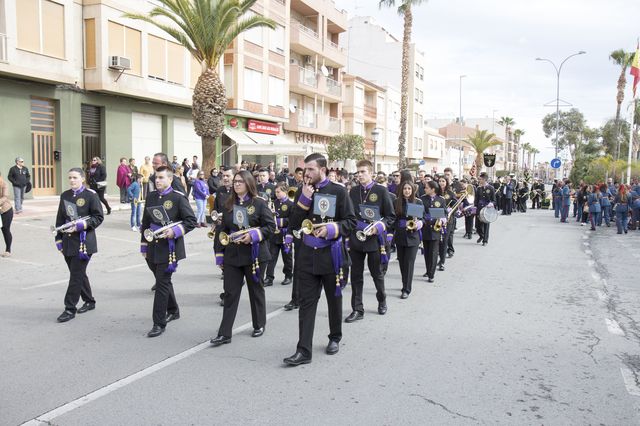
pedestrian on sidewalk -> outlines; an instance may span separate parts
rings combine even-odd
[[[603,219],[607,227],[610,227],[610,217],[611,201],[612,195],[609,190],[606,184],[602,184],[600,187],[601,197],[600,201],[601,207],[601,214],[599,219],[598,226],[601,226]]]
[[[13,217],[13,209],[8,197],[8,185],[0,173],[0,226],[3,236],[5,244],[5,251],[0,256],[1,257],[10,257],[11,253],[12,237],[10,229]]]
[[[120,158],[120,163],[117,170],[117,178],[116,183],[120,190],[120,203],[124,204],[128,203],[126,190],[131,183],[131,171],[126,157]]]
[[[29,184],[30,187],[30,174],[28,168],[24,164],[24,159],[18,156],[15,160],[15,166],[10,168],[7,178],[12,183],[13,189],[15,208],[15,213],[18,214],[22,213],[22,205],[25,192],[29,192],[26,189]]]
[[[105,197],[105,193],[107,185],[107,174],[106,169],[99,157],[94,157],[91,162],[88,172],[89,178],[89,185],[92,190],[96,192],[100,201],[107,208],[107,215],[111,214],[111,208]]]
[[[601,197],[599,187],[593,185],[589,185],[587,191],[587,201],[589,213],[589,219],[591,226],[590,230],[595,231],[598,223],[600,219],[601,211],[601,206],[600,201]]]
[[[146,155],[144,164],[140,166],[140,173],[142,176],[142,200],[146,199],[149,189],[149,179],[153,172],[153,167],[151,163],[151,158]]]
[[[138,174],[133,175],[134,180],[129,186],[127,190],[127,195],[130,201],[131,205],[131,211],[130,222],[132,231],[139,232],[141,225],[141,213],[143,204],[141,199],[142,189],[142,175]]]
[[[209,195],[209,190],[207,182],[205,180],[205,174],[202,170],[198,172],[197,177],[193,182],[193,197],[195,200],[197,209],[196,218],[197,227],[207,227],[206,222],[205,211],[205,207],[206,201]]]
[[[629,202],[629,197],[626,188],[624,184],[620,184],[614,199],[615,209],[615,215],[617,230],[617,234],[627,233],[628,217],[630,209]]]

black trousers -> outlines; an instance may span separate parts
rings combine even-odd
[[[176,300],[172,282],[172,273],[166,271],[168,263],[155,264],[147,260],[148,268],[154,273],[156,290],[154,295],[153,312],[152,316],[154,325],[158,325],[164,328],[166,325],[166,314],[179,313],[179,307]]]
[[[441,236],[441,238],[438,249],[438,264],[444,265],[445,263],[446,258],[447,242],[449,233],[450,231],[448,227],[446,231],[448,233],[444,236]]]
[[[292,293],[291,297],[291,301],[295,305],[299,305],[299,285],[300,279],[298,275],[298,271],[297,264],[298,266],[297,258],[300,248],[301,240],[295,239],[293,245],[294,256],[293,273]]]
[[[534,209],[540,209],[541,207],[541,199],[540,197],[536,197],[532,199],[532,204],[531,208]]]
[[[288,278],[292,277],[293,273],[293,261],[291,252],[285,253],[285,244],[276,244],[272,242],[269,247],[270,252],[271,256],[271,261],[268,262],[266,273],[266,278],[273,280],[274,276],[275,268],[281,252],[284,264],[283,271],[284,275]]]
[[[10,208],[9,210],[1,215],[2,221],[2,227],[1,229],[5,244],[5,251],[10,253],[12,244],[12,235],[10,229],[13,217],[13,208]]]
[[[415,262],[418,249],[418,246],[408,247],[396,245],[398,259],[402,280],[402,292],[411,293]]]
[[[472,235],[473,231],[473,223],[474,217],[471,215],[467,215],[469,216],[465,216],[465,232],[470,235]]]
[[[106,207],[107,211],[110,211],[111,209],[106,199],[105,200],[105,195],[106,187],[99,187],[96,185],[90,185],[90,188],[96,192],[101,203]]]
[[[428,277],[432,279],[434,278],[435,274],[440,242],[439,240],[423,240],[424,258]]]
[[[65,256],[65,260],[68,266],[70,275],[68,287],[64,298],[65,310],[67,310],[76,313],[76,305],[81,297],[84,302],[95,303],[95,299],[93,298],[90,283],[87,275],[86,274],[86,270],[90,260],[82,260],[77,256]]]
[[[513,200],[514,199],[510,198],[503,197],[503,210],[502,214],[510,215],[512,212],[513,204]]]
[[[223,316],[218,333],[219,336],[231,337],[233,326],[237,312],[243,286],[245,281],[247,282],[252,318],[253,328],[258,329],[266,325],[266,310],[265,291],[262,283],[256,283],[253,278],[251,265],[243,266],[236,266],[224,265],[224,305]],[[266,266],[266,262],[262,262],[259,266],[263,271]]]
[[[381,258],[379,250],[374,252],[362,252],[358,250],[350,249],[351,263],[351,283],[352,289],[351,304],[352,310],[364,313],[363,299],[364,271],[365,256],[367,259],[367,265],[376,289],[376,297],[379,303],[384,302],[386,299],[384,280],[384,275],[381,266]]]
[[[482,222],[477,216],[476,218],[476,230],[478,234],[478,236],[483,239],[481,240],[484,242],[488,242],[489,236],[490,224]]]
[[[447,237],[447,253],[455,254],[455,249],[453,245],[453,242],[454,232],[457,227],[457,219],[455,216],[452,218],[450,230],[449,228],[448,230]]]
[[[328,313],[330,332],[328,336],[330,340],[338,342],[342,339],[342,296],[335,296],[336,286],[336,276],[333,272],[329,274],[321,275],[315,275],[309,272],[303,271],[298,271],[299,283],[300,311],[299,309],[299,340],[296,349],[306,356],[311,357],[316,314],[318,302],[323,288],[325,293],[328,307]]]

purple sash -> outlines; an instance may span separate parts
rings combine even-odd
[[[378,232],[377,237],[381,258],[381,264],[388,264],[388,256],[386,253],[386,249],[385,245],[386,239],[386,231]],[[356,225],[356,229],[363,231],[369,224],[362,221],[358,220]]]
[[[172,273],[176,271],[178,264],[175,253],[175,238],[167,238],[169,249],[168,268],[167,266],[166,272]],[[154,223],[150,223],[150,229],[154,232],[162,227],[162,226]]]
[[[305,234],[303,238],[303,243],[309,247],[316,248],[322,248],[331,247],[331,253],[334,272],[336,275],[336,287],[335,296],[341,296],[341,289],[346,285],[344,278],[342,268],[343,264],[342,247],[342,237],[332,241]]]

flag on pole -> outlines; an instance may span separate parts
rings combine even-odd
[[[630,74],[634,76],[633,87],[633,91],[634,99],[636,96],[636,88],[640,79],[640,42],[639,42],[634,56],[631,65]]]

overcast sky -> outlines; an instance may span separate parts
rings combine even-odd
[[[551,63],[534,61],[536,57],[549,58],[558,65],[568,55],[583,50],[588,54],[569,59],[562,69],[560,81],[560,98],[570,103],[584,114],[590,126],[597,127],[615,115],[616,82],[621,70],[608,59],[610,52],[620,48],[635,52],[637,38],[640,34],[640,0],[430,0],[414,10],[413,40],[425,54],[427,65],[426,70],[425,117],[449,118],[458,116],[459,106],[459,75],[464,74],[462,94],[462,116],[467,117],[491,117],[494,109],[496,117],[509,116],[515,119],[517,127],[526,131],[522,141],[534,144],[541,152],[537,159],[546,160],[553,158],[553,148],[542,132],[541,119],[547,113],[555,113],[556,75]],[[348,11],[349,15],[372,16],[400,40],[402,36],[402,20],[395,10],[379,10],[377,0],[335,0],[336,6]],[[631,98],[631,76],[627,74],[628,82],[623,109]],[[548,102],[554,103],[554,107],[543,107]]]

